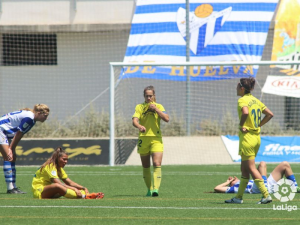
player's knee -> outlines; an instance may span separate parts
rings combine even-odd
[[[283,161],[281,164],[286,168],[289,168],[290,166],[290,165],[287,161]]]
[[[262,161],[259,163],[259,167],[264,168],[266,167],[266,162]]]
[[[153,166],[156,167],[161,166],[161,162],[153,162]]]

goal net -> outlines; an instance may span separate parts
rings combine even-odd
[[[254,70],[256,70],[256,84],[252,94],[263,102],[275,115],[273,119],[262,128],[261,134],[270,136],[283,135],[294,135],[299,131],[300,113],[300,99],[281,95],[264,93],[262,90],[268,75],[280,73],[284,76],[286,71],[292,71],[296,64],[291,62],[278,62],[275,67],[276,62],[266,62],[248,63],[244,62],[235,64],[225,63],[201,63],[197,64],[187,63],[170,64],[148,63],[141,64],[111,63],[111,117],[113,121],[110,128],[111,132],[111,141],[118,138],[118,144],[113,146],[116,158],[120,154],[126,154],[128,147],[121,139],[131,138],[137,141],[138,135],[138,130],[132,126],[132,117],[136,105],[144,102],[143,89],[151,84],[155,89],[157,102],[163,105],[170,117],[170,123],[161,122],[161,126],[165,150],[163,164],[224,164],[233,162],[222,141],[222,136],[233,135],[238,135],[239,120],[237,110],[237,102],[238,98],[236,89],[240,77],[249,77]],[[272,82],[276,85],[294,89],[299,87],[299,82],[294,76],[295,80]],[[173,73],[168,80],[160,78],[153,73],[147,73],[147,71],[164,71],[165,69]],[[235,70],[236,74],[245,74],[237,76],[229,76],[225,79],[220,75],[220,71],[228,71]],[[171,79],[175,76],[185,78],[175,81]],[[200,81],[196,79],[197,70],[199,77],[206,78]],[[190,72],[190,80],[186,75],[187,67]],[[132,76],[134,70],[141,75]],[[300,70],[295,70],[295,75],[300,74]],[[135,151],[133,154],[138,155]]]

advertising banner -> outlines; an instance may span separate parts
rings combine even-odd
[[[300,162],[300,136],[289,136],[285,137],[281,136],[276,137],[270,136],[261,136],[261,145],[258,153],[255,160],[257,162],[263,161],[268,162],[280,162],[284,161],[293,162]],[[222,137],[223,142],[231,157],[235,162],[239,162],[242,160],[238,154],[239,139],[238,136],[233,136],[227,135]]]
[[[300,98],[300,77],[290,76],[268,76],[265,83],[263,89],[262,87],[262,92],[276,95],[292,97]]]
[[[190,62],[211,62],[234,61],[257,61],[261,60],[262,55],[265,44],[270,23],[279,0],[254,0],[250,1],[238,0],[217,1],[215,0],[189,0],[189,50]],[[135,13],[133,17],[130,35],[124,61],[129,63],[133,62],[137,62],[141,63],[146,62],[182,62],[186,61],[187,50],[186,49],[187,42],[186,19],[186,0],[137,0]],[[259,66],[226,66],[212,67],[208,66],[206,67],[191,67],[189,72],[191,81],[202,81],[255,76]],[[141,67],[125,67],[121,74],[121,78],[133,78],[162,79],[167,80],[182,81],[186,81],[186,71],[185,67],[153,67],[149,66]]]
[[[39,139],[22,139],[16,149],[17,159],[17,165],[42,165],[52,154],[57,147],[61,146],[67,152],[69,157],[68,164],[73,165],[109,165],[109,139],[59,139],[55,140]],[[137,141],[136,139],[125,139],[127,140],[122,140],[122,144],[126,144],[127,148],[126,152],[121,153],[117,151],[115,153],[115,158],[116,164],[124,164],[136,145]],[[116,145],[121,142],[120,140],[116,140]],[[0,162],[2,162],[4,158],[0,157]]]
[[[300,0],[285,0],[281,1],[276,15],[276,21],[275,25],[273,42],[272,57],[272,61],[294,61],[299,59],[300,55],[300,19],[299,15],[300,9]],[[300,65],[284,65],[282,66],[275,66],[286,70],[279,71],[291,76],[300,76]]]

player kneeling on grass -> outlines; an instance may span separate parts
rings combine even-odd
[[[101,192],[97,193],[89,193],[88,189],[81,185],[76,183],[70,179],[66,173],[63,169],[67,163],[68,159],[68,156],[65,150],[64,150],[59,146],[54,152],[50,158],[38,169],[34,176],[32,183],[32,189],[34,198],[40,198],[38,199],[49,198],[58,198],[62,196],[69,198],[102,199],[105,195]],[[62,184],[61,179],[63,182]]]
[[[262,176],[264,180],[264,183],[270,194],[274,193],[274,187],[281,178],[282,180],[283,176],[286,176],[284,177],[292,182],[292,183],[291,187],[296,189],[298,194],[299,192],[300,194],[300,189],[297,184],[296,180],[291,167],[289,163],[285,161],[280,163],[271,173],[269,177],[267,179],[267,166],[266,164],[263,160],[258,166],[258,170]],[[240,182],[240,180],[236,177],[229,177],[224,183],[217,185],[214,189],[215,192],[220,193],[237,193],[239,188]],[[256,194],[260,194],[261,193],[259,189],[253,180],[249,180],[249,181],[245,189],[244,193]]]

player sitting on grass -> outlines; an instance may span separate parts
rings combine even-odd
[[[38,169],[34,176],[32,183],[32,189],[34,198],[40,198],[38,199],[49,198],[58,198],[62,196],[69,198],[101,199],[105,196],[102,192],[96,193],[89,193],[88,189],[83,186],[78,184],[71,180],[63,169],[67,163],[68,159],[67,153],[59,146],[54,152],[50,158]],[[61,179],[63,182],[62,184]]]
[[[300,189],[297,184],[296,180],[291,167],[289,163],[285,161],[280,163],[271,173],[269,177],[267,179],[267,166],[266,164],[263,160],[258,166],[258,170],[262,176],[264,180],[264,183],[268,190],[270,194],[274,193],[274,187],[280,179],[284,176],[289,180],[293,181],[292,188],[296,188],[298,194],[299,192],[300,194]],[[223,183],[218,185],[214,188],[214,191],[218,193],[237,193],[239,188],[240,180],[236,177],[229,177],[226,182]],[[249,181],[245,190],[244,193],[257,194],[261,193],[256,185],[253,180],[249,180]]]

